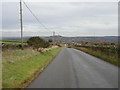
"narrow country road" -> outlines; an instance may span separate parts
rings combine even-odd
[[[64,47],[56,57],[50,65],[48,65],[48,66],[43,73],[42,73],[27,87],[30,88],[117,88],[118,86],[118,67],[117,67],[97,58],[87,54],[81,51],[75,49],[69,48]]]

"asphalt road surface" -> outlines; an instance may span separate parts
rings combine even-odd
[[[75,49],[69,48],[64,47],[56,57],[49,65],[44,71],[44,72],[39,75],[28,87],[29,88],[117,88],[118,86],[118,67],[115,66],[97,58],[87,54],[81,51]]]

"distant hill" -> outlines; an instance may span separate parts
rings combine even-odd
[[[116,36],[110,36],[96,37],[69,37],[55,36],[56,37],[50,36],[52,37],[45,37],[43,38],[47,40],[51,39],[55,41],[59,41],[70,42],[78,42],[82,41],[93,42],[102,42],[113,43],[117,43],[118,42],[118,38],[120,38],[120,37]]]
[[[65,42],[78,42],[82,41],[93,42],[104,42],[113,43],[117,43],[118,42],[118,38],[120,38],[120,35],[119,37],[117,36],[105,36],[95,37],[91,36],[87,37],[71,37],[57,36],[50,36],[46,37],[42,36],[40,37],[46,40],[49,40],[50,39],[54,41],[58,41],[56,42],[60,41]],[[3,37],[2,40],[20,40],[20,38],[18,37]],[[30,37],[29,35],[28,37],[24,37],[24,40],[28,40]]]

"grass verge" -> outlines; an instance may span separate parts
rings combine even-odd
[[[0,40],[0,45],[1,43],[8,44],[21,44],[21,41],[17,40]],[[24,41],[22,42],[25,44],[28,42]]]
[[[53,48],[52,50],[48,51],[45,52],[41,54],[37,54],[30,57],[24,58],[21,60],[16,61],[16,59],[14,63],[4,62],[3,62],[2,79],[3,79],[2,82],[3,82],[2,84],[3,88],[25,88],[39,73],[43,71],[43,70],[50,62],[56,55],[60,50],[62,48]],[[16,54],[19,55],[21,56],[21,54]]]
[[[113,55],[109,56],[102,52],[98,50],[96,51],[83,47],[72,47],[70,48],[74,48],[82,51],[89,54],[101,59],[112,64],[117,65],[115,66],[120,66],[120,62],[118,56],[116,55],[117,56]]]

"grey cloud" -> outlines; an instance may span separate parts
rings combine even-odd
[[[91,31],[94,30],[96,30],[96,35],[112,35],[110,34],[116,35],[117,31],[117,8],[117,3],[103,3],[105,2],[97,3],[94,2],[90,3],[83,3],[81,2],[77,3],[73,2],[69,3],[54,3],[56,2],[48,3],[31,3],[27,2],[27,4],[44,25],[45,24],[48,28],[50,28],[55,31],[58,32],[59,32],[63,35],[74,36],[83,34],[81,35],[93,35]],[[3,29],[7,31],[13,29],[19,29],[19,3],[13,3],[5,2],[7,3],[3,3]],[[39,30],[43,30],[43,27],[40,25],[38,23],[30,13],[24,5],[23,8],[23,13],[24,29],[30,34],[24,34],[27,35],[32,35],[33,33],[38,31],[39,33]],[[48,34],[47,31],[45,31],[46,35]],[[32,31],[32,29],[33,29],[35,30]],[[109,29],[109,34],[108,32]],[[32,32],[31,34],[31,30]]]

